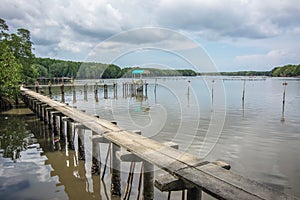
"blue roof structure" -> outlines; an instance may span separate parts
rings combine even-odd
[[[145,71],[143,70],[134,70],[133,69],[132,74],[141,74]]]

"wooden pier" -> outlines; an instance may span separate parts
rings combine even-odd
[[[102,143],[109,143],[111,147],[111,194],[119,197],[121,193],[120,172],[120,162],[143,162],[143,195],[143,199],[147,200],[154,199],[154,185],[160,190],[169,192],[179,190],[183,190],[187,191],[187,199],[201,199],[203,191],[218,199],[245,199],[249,200],[258,199],[285,199],[296,200],[296,197],[289,195],[265,185],[236,174],[228,170],[229,166],[220,162],[213,163],[200,159],[197,157],[174,148],[174,145],[161,143],[148,138],[134,132],[123,130],[114,123],[108,121],[88,114],[75,108],[51,99],[46,96],[24,88],[20,88],[24,102],[43,120],[54,130],[53,134],[69,143],[70,147],[82,152],[86,151],[86,148],[92,148],[92,157],[85,158],[87,162],[92,162],[98,158],[99,150],[95,144]],[[154,177],[154,166],[158,167],[164,170],[166,173],[160,176]],[[84,147],[84,142],[89,137],[91,141],[91,147]],[[80,132],[81,129],[89,130],[89,132]],[[77,132],[73,132],[73,127],[77,128]]]
[[[116,98],[117,97],[118,89],[118,83],[113,83],[109,84],[103,83],[99,84],[96,82],[97,83],[91,85],[85,84],[73,84],[69,83],[65,84],[66,83],[57,84],[31,85],[27,85],[26,88],[34,89],[37,93],[46,93],[47,90],[50,96],[51,94],[52,96],[52,89],[55,88],[60,88],[61,92],[62,96],[63,95],[66,88],[71,88],[73,92],[73,96],[76,96],[76,89],[80,88],[83,89],[84,94],[86,97],[89,87],[93,89],[95,95],[97,95],[100,88],[102,89],[104,94],[104,98],[107,99],[108,97],[108,88],[112,88],[113,93],[113,97]],[[143,96],[147,96],[148,87],[148,83],[144,82],[124,82],[120,84],[122,85],[123,98],[124,97]]]

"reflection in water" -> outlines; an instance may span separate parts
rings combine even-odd
[[[33,144],[34,140],[32,134],[30,134],[27,130],[26,132],[25,123],[18,118],[17,117],[5,116],[1,116],[1,120],[2,122],[0,128],[0,149],[3,149],[3,157],[13,159],[15,162],[20,156],[20,152],[25,149],[28,147],[26,146]]]
[[[41,155],[43,149],[37,142],[36,136],[44,138],[45,134],[44,129],[37,133],[37,132],[34,128],[36,123],[40,123],[40,121],[33,115],[22,114],[21,109],[16,109],[9,112],[18,113],[18,115],[12,114],[5,115],[0,113],[0,123],[1,149],[3,149],[0,154],[0,198],[3,199],[68,199],[63,187],[59,183],[58,176],[50,176],[51,170],[51,166],[46,164],[47,157]],[[12,155],[15,162],[11,161]],[[18,154],[13,154],[18,150]],[[41,139],[46,143],[48,141]]]

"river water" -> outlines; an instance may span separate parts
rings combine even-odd
[[[162,142],[171,141],[179,144],[180,149],[210,161],[221,160],[230,163],[232,171],[290,194],[300,197],[300,132],[300,79],[292,78],[282,79],[278,78],[232,77],[171,77],[167,78],[147,79],[148,87],[141,97],[123,93],[122,82],[131,82],[131,79],[105,80],[106,84],[118,83],[118,91],[115,94],[112,87],[108,86],[108,97],[106,98],[101,86],[95,96],[93,89],[96,80],[79,80],[74,83],[82,85],[77,87],[75,96],[70,87],[65,87],[64,101],[91,114],[96,114],[105,119],[117,122],[120,127],[127,130],[141,130],[143,135]],[[36,138],[37,142],[30,143],[31,147],[21,151],[21,156],[13,160],[5,157],[5,151],[2,150],[0,164],[0,196],[6,199],[14,199],[28,195],[28,199],[75,199],[79,197],[87,199],[109,199],[109,176],[101,183],[99,176],[93,176],[89,178],[84,162],[74,160],[74,152],[60,146],[55,145],[46,126],[33,115],[13,115],[9,113],[1,113],[1,137],[12,132],[24,133],[24,138],[31,139]],[[52,98],[61,101],[60,88],[52,88]],[[284,114],[282,110],[282,106],[284,87],[282,82],[287,82],[285,97]],[[136,193],[138,175],[136,174],[132,191],[133,197]],[[166,194],[156,191],[156,199],[166,199]],[[127,175],[124,171],[121,178],[123,189],[126,184]],[[107,146],[103,145],[101,152],[102,160],[106,156]],[[87,94],[82,87],[85,83],[89,85]],[[180,193],[176,193],[171,197],[180,196]],[[22,127],[15,132],[15,127]],[[44,88],[47,96],[48,90]],[[46,193],[43,188],[48,188]],[[244,102],[242,100],[244,90]]]

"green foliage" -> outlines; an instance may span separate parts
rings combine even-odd
[[[170,69],[165,69],[147,68],[143,68],[145,71],[143,75],[144,77],[146,76],[150,77],[165,76],[195,76],[198,74],[194,71],[189,69],[176,70]],[[136,69],[142,69],[137,67],[136,67],[134,68],[126,68],[122,69],[122,77],[128,77],[126,78],[132,77],[132,71]]]
[[[77,78],[87,78],[94,79],[101,78],[102,75],[106,69],[107,68],[107,64],[97,63],[82,63],[77,73]]]
[[[240,71],[236,72],[221,72],[221,75],[228,76],[265,76],[269,75],[269,72],[267,71]]]
[[[76,77],[78,70],[82,63],[80,62],[66,61],[54,59],[46,58],[35,58],[32,65],[34,68],[38,68],[38,73],[37,77]]]
[[[0,97],[2,96],[14,98],[17,93],[19,89],[19,87],[18,86],[21,80],[21,76],[22,66],[18,62],[14,56],[13,53],[8,46],[7,46],[3,48],[4,52],[0,57]]]
[[[298,65],[287,65],[280,67],[276,67],[271,71],[270,75],[274,77],[293,77],[300,76],[300,64]]]
[[[197,74],[195,71],[191,70],[176,70],[183,76],[196,76]]]
[[[32,52],[32,43],[30,40],[30,31],[27,30],[22,28],[18,29],[17,28],[17,33],[8,33],[9,29],[4,20],[0,18],[0,55],[3,55],[7,49],[5,48],[8,47],[9,49],[13,54],[15,58],[22,66],[21,77],[21,81],[28,83],[32,82],[34,81],[36,77],[34,77],[35,73],[34,72],[34,68],[31,67],[31,63],[34,57],[34,55]]]
[[[106,79],[107,78],[120,78],[122,74],[121,71],[120,67],[117,66],[113,64],[110,64],[110,66],[109,64],[103,73],[101,77],[102,78]]]

